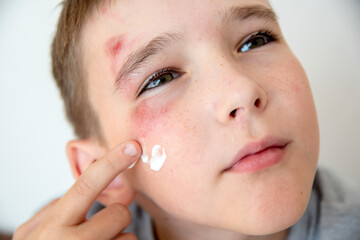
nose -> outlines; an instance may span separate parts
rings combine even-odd
[[[221,83],[216,87],[218,87],[216,91],[218,94],[217,100],[215,104],[215,110],[216,117],[219,122],[224,124],[228,122],[235,121],[248,118],[251,114],[259,114],[266,108],[268,100],[268,96],[261,84],[261,81],[258,81],[250,76],[242,73],[238,71],[232,71],[231,74],[221,74],[227,79],[220,79]]]

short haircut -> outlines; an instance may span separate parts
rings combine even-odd
[[[56,32],[53,40],[51,49],[52,65],[52,72],[63,99],[67,118],[72,125],[76,136],[81,139],[87,139],[91,138],[96,139],[101,143],[105,143],[102,134],[99,119],[90,102],[88,88],[88,84],[85,78],[82,56],[82,48],[80,44],[82,32],[88,18],[95,9],[99,7],[105,0],[65,0],[61,3],[62,9],[58,22]]]

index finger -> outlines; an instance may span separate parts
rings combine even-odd
[[[63,197],[59,202],[58,216],[56,216],[62,224],[69,226],[75,225],[81,223],[85,218],[88,211],[97,198],[101,193],[112,181],[115,177],[125,170],[136,160],[140,157],[141,147],[136,141],[131,141],[122,144],[109,151],[104,157],[90,165],[86,171],[84,171],[67,193]]]

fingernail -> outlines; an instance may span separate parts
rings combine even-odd
[[[124,152],[127,156],[133,157],[137,155],[137,150],[133,145],[128,143],[128,144],[125,145]]]

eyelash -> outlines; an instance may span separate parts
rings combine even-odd
[[[173,80],[177,78],[181,77],[182,73],[178,70],[174,68],[166,68],[158,71],[154,73],[149,77],[145,80],[144,84],[143,84],[138,92],[137,96],[139,96],[145,92],[154,88],[164,85]],[[270,31],[260,31],[251,34],[241,41],[240,45],[237,51],[239,53],[245,53],[249,51],[263,46],[269,43],[279,40],[279,36]],[[163,83],[159,82],[160,77],[164,76],[167,74],[171,74],[172,79]],[[259,46],[253,46],[252,42],[253,40],[261,38],[265,41]],[[148,88],[151,84],[155,82],[155,80],[158,80],[158,85],[150,88]]]
[[[261,31],[251,34],[241,41],[240,46],[237,51],[239,53],[244,53],[249,51],[253,49],[261,47],[269,43],[280,40],[279,39],[279,36],[272,32],[267,30],[268,31]],[[263,44],[259,46],[256,46],[252,47],[252,41],[260,38],[261,38],[264,40],[265,40]]]
[[[171,81],[175,79],[180,77],[182,74],[180,71],[174,68],[164,68],[166,69],[162,69],[154,73],[149,77],[147,78],[142,86],[138,92],[137,96],[139,96],[146,91],[147,91],[165,84],[167,83],[159,83],[159,85],[154,87],[149,88],[147,87],[155,81],[155,80],[160,79],[160,77],[164,76],[167,74],[172,74],[170,75],[174,78]]]

